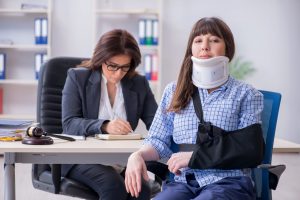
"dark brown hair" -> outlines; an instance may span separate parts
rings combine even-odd
[[[209,33],[218,37],[224,40],[225,44],[225,54],[230,60],[233,58],[235,51],[235,47],[233,35],[229,27],[221,19],[214,17],[209,18],[203,18],[196,22],[191,31],[188,42],[186,51],[183,62],[181,66],[180,72],[178,77],[176,89],[169,108],[168,111],[178,112],[182,109],[186,107],[192,96],[193,91],[192,74],[192,62],[191,58],[192,54],[192,47],[193,41],[195,37],[203,34],[204,35]]]
[[[104,33],[96,45],[92,58],[83,62],[78,66],[90,68],[93,70],[98,70],[102,71],[102,64],[106,62],[109,59],[115,56],[120,55],[127,55],[131,57],[130,69],[127,73],[126,76],[130,77],[134,76],[137,72],[135,70],[137,66],[141,63],[141,55],[139,47],[137,42],[131,34],[125,30],[118,29],[114,29],[114,30]]]

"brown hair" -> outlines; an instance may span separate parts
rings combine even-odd
[[[83,67],[91,68],[93,70],[98,70],[102,71],[102,64],[106,61],[112,57],[119,55],[129,55],[131,58],[130,70],[127,72],[126,76],[130,77],[134,76],[137,72],[135,70],[137,66],[141,63],[141,54],[139,49],[138,44],[134,38],[130,33],[125,30],[118,29],[114,29],[114,30],[104,33],[96,45],[92,58],[89,60],[84,61],[78,66]]]
[[[233,35],[230,29],[225,22],[220,19],[215,17],[209,18],[203,18],[196,22],[191,31],[188,42],[186,51],[183,62],[181,66],[180,72],[178,77],[176,89],[169,108],[168,111],[178,112],[182,109],[185,108],[192,97],[193,90],[192,75],[192,63],[191,59],[192,53],[192,47],[193,41],[195,37],[203,34],[204,35],[209,33],[213,35],[217,36],[224,40],[225,44],[225,56],[227,56],[231,61],[235,52],[235,47]]]

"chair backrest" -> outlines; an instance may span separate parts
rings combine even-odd
[[[61,112],[61,108],[62,92],[65,82],[67,76],[67,72],[69,68],[74,68],[84,60],[87,58],[58,57],[50,60],[43,65],[40,71],[38,84],[37,107],[37,114],[36,118],[39,125],[44,131],[54,133],[62,133]]]
[[[262,124],[263,134],[265,141],[265,153],[264,158],[262,164],[271,164],[272,158],[272,154],[273,146],[275,135],[276,128],[280,105],[281,99],[281,94],[274,92],[260,90],[264,97],[264,108],[262,114]],[[255,169],[253,175],[255,182],[256,191],[258,199],[268,200],[272,199],[271,190],[269,187],[269,175],[266,169],[261,170]]]
[[[266,145],[264,158],[263,160],[263,164],[271,164],[272,158],[273,143],[274,143],[275,134],[277,122],[279,111],[281,99],[281,94],[274,92],[260,90],[264,97],[264,108],[262,114],[262,127],[265,141]]]
[[[52,133],[62,133],[62,123],[61,108],[62,92],[65,82],[67,75],[68,68],[72,68],[81,63],[85,59],[80,58],[64,57],[56,57],[58,58],[53,58],[48,61],[41,67],[39,75],[38,87],[37,96],[37,114],[36,118],[39,125],[44,131]],[[40,174],[46,170],[50,170],[50,166],[47,164],[34,164],[32,170],[32,180],[34,188],[39,188],[46,191],[51,191],[56,194],[57,188],[53,185],[50,186],[48,185],[43,186],[39,180]]]

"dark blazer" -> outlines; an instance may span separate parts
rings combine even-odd
[[[64,133],[74,135],[85,135],[87,136],[102,133],[100,128],[102,124],[106,119],[98,119],[101,90],[101,79],[102,77],[99,71],[95,71],[85,68],[70,68],[62,94],[62,124]],[[140,118],[145,124],[147,129],[149,129],[155,114],[157,108],[157,104],[148,82],[144,76],[136,75],[131,78],[124,77],[121,81],[121,85],[123,93],[125,108],[127,115],[127,119],[134,131],[137,126]],[[63,165],[63,169],[62,174],[66,174],[68,172],[72,165]]]

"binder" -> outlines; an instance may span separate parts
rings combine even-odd
[[[41,36],[42,32],[41,28],[42,30],[42,24],[41,24],[42,22],[40,18],[36,18],[34,24],[35,22],[35,44],[40,44],[42,43],[41,38],[42,40]]]
[[[156,81],[158,80],[158,56],[155,54],[153,54],[152,57],[152,69],[151,76],[151,80]]]
[[[6,64],[6,54],[2,53],[0,53],[0,79],[5,79]]]
[[[150,19],[146,19],[146,45],[152,45],[153,38],[152,27],[152,20]]]
[[[151,55],[149,54],[145,54],[144,59],[145,76],[147,80],[151,80]]]
[[[39,73],[42,63],[42,55],[41,53],[37,53],[35,56],[35,78],[38,79],[39,79]]]
[[[139,42],[141,45],[145,45],[146,43],[146,34],[145,36],[146,32],[145,34],[146,30],[146,23],[145,19],[140,19],[139,22],[139,33],[138,31],[139,35],[138,33],[139,37]]]
[[[159,36],[158,30],[159,32],[158,27],[158,20],[156,19],[154,20],[152,20],[152,24],[153,28],[152,26],[153,30],[152,32],[153,34],[153,39],[152,44],[154,45],[158,45],[158,34]]]
[[[48,19],[46,18],[42,18],[41,21],[41,44],[47,44],[48,42]]]

